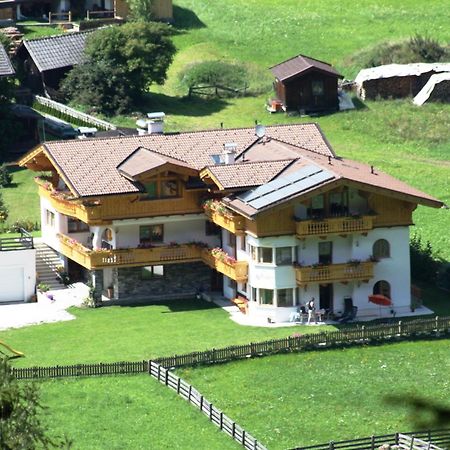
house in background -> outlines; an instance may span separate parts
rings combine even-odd
[[[129,14],[129,7],[126,0],[85,0],[84,4],[81,9],[77,4],[71,4],[71,0],[2,0],[0,3],[0,20],[23,20],[26,18],[42,19],[44,17],[49,18],[52,12],[55,21],[70,21],[79,15],[88,19],[111,19],[116,18],[127,19]],[[172,22],[173,18],[173,9],[172,0],[152,0],[152,9],[155,20]]]
[[[71,33],[28,40],[23,41],[16,52],[15,58],[24,76],[23,84],[35,93],[44,93],[51,97],[57,96],[57,92],[61,81],[71,69],[82,61],[87,37],[93,32],[91,31],[83,31],[85,32]]]
[[[338,91],[338,80],[343,77],[329,64],[304,55],[298,55],[274,66],[269,69],[275,77],[274,87],[276,98],[282,105],[283,109],[301,111],[308,113],[332,111],[337,111],[339,108]]]
[[[357,95],[364,100],[374,100],[378,98],[386,99],[391,98],[397,98],[414,97],[422,90],[433,75],[439,74],[450,73],[450,63],[413,63],[411,64],[392,64],[362,69],[358,74],[354,81],[354,85]]]
[[[298,306],[315,297],[319,308],[335,314],[343,313],[349,304],[358,309],[358,315],[374,317],[389,315],[392,309],[399,313],[410,311],[409,227],[412,223],[412,213],[418,204],[441,208],[442,202],[370,166],[336,156],[317,124],[310,123],[267,127],[162,134],[44,143],[22,158],[19,164],[35,171],[49,173],[45,179],[38,179],[43,239],[59,256],[74,281],[82,277],[92,278],[97,292],[121,299],[182,297],[201,293],[216,292],[231,300],[238,296],[246,299],[248,314],[257,318],[286,321]],[[384,296],[392,305],[384,308],[368,302],[372,295]]]
[[[6,51],[2,45],[0,43],[0,78],[3,77],[9,77],[14,75],[15,71],[12,65],[8,55]]]

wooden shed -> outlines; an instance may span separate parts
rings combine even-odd
[[[335,111],[339,109],[338,90],[338,79],[343,77],[328,63],[303,55],[298,55],[288,60],[269,68],[275,77],[274,88],[277,99],[282,103],[284,109],[289,110],[297,110],[307,112],[312,112]]]

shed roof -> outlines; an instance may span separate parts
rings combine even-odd
[[[4,47],[0,44],[0,77],[14,75],[15,72],[10,60]]]
[[[354,81],[359,85],[366,81],[377,79],[385,78],[409,76],[419,76],[424,73],[433,72],[437,73],[444,72],[450,72],[450,63],[413,63],[409,64],[392,64],[384,65],[363,69],[360,71]]]
[[[283,62],[271,67],[270,69],[275,77],[282,81],[285,81],[312,70],[317,70],[339,78],[343,78],[330,64],[310,57],[306,56],[300,54]]]
[[[87,37],[91,35],[93,31],[89,30],[84,32],[70,33],[56,36],[52,36],[23,41],[20,46],[26,48],[37,67],[40,72],[77,65],[82,62]]]

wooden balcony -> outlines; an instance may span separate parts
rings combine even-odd
[[[139,248],[104,250],[90,250],[75,241],[64,235],[60,235],[61,251],[64,255],[90,270],[111,267],[129,267],[149,265],[160,265],[191,262],[203,260],[204,250],[197,246],[191,245],[165,246],[149,248]]]
[[[206,210],[205,213],[210,221],[234,234],[240,234],[244,232],[245,228],[245,218],[235,215],[225,215],[220,213],[216,211],[210,211]]]
[[[237,282],[244,283],[248,280],[248,263],[245,261],[237,261],[233,263],[229,263],[216,258],[211,254],[209,249],[204,249],[203,260],[206,264],[223,274]]]
[[[170,199],[147,200],[143,200],[141,194],[106,197],[100,200],[88,201],[82,201],[77,199],[71,200],[65,199],[62,194],[56,193],[49,190],[39,182],[39,195],[48,199],[57,212],[76,218],[91,225],[109,224],[112,220],[145,217],[152,217],[166,215],[203,213],[200,199],[201,193],[197,191],[185,191],[183,197]]]
[[[365,233],[373,229],[373,216],[362,216],[360,217],[349,217],[329,218],[325,218],[322,220],[303,220],[296,223],[296,234],[300,239],[309,236],[325,236],[331,234]]]
[[[373,276],[374,262],[362,262],[358,263],[354,263],[334,264],[316,267],[310,266],[295,268],[296,274],[296,280],[298,285],[305,285],[309,283],[323,283],[342,282],[344,283],[352,281],[369,281]]]
[[[107,268],[108,267],[131,267],[149,265],[160,265],[195,262],[200,261],[238,282],[246,282],[248,274],[248,264],[244,261],[240,261],[232,263],[220,260],[212,255],[210,249],[199,246],[184,244],[177,246],[160,246],[146,249],[144,248],[139,248],[103,250],[91,250],[76,241],[65,235],[59,234],[60,250],[62,254],[86,268],[90,270]]]

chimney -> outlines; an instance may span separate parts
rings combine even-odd
[[[140,119],[136,121],[137,129],[139,135],[156,134],[163,134],[163,132],[165,113],[163,112],[158,112],[154,113],[147,113],[147,119]]]
[[[223,160],[225,165],[234,164],[235,160],[237,145],[236,143],[225,143],[224,145]]]

